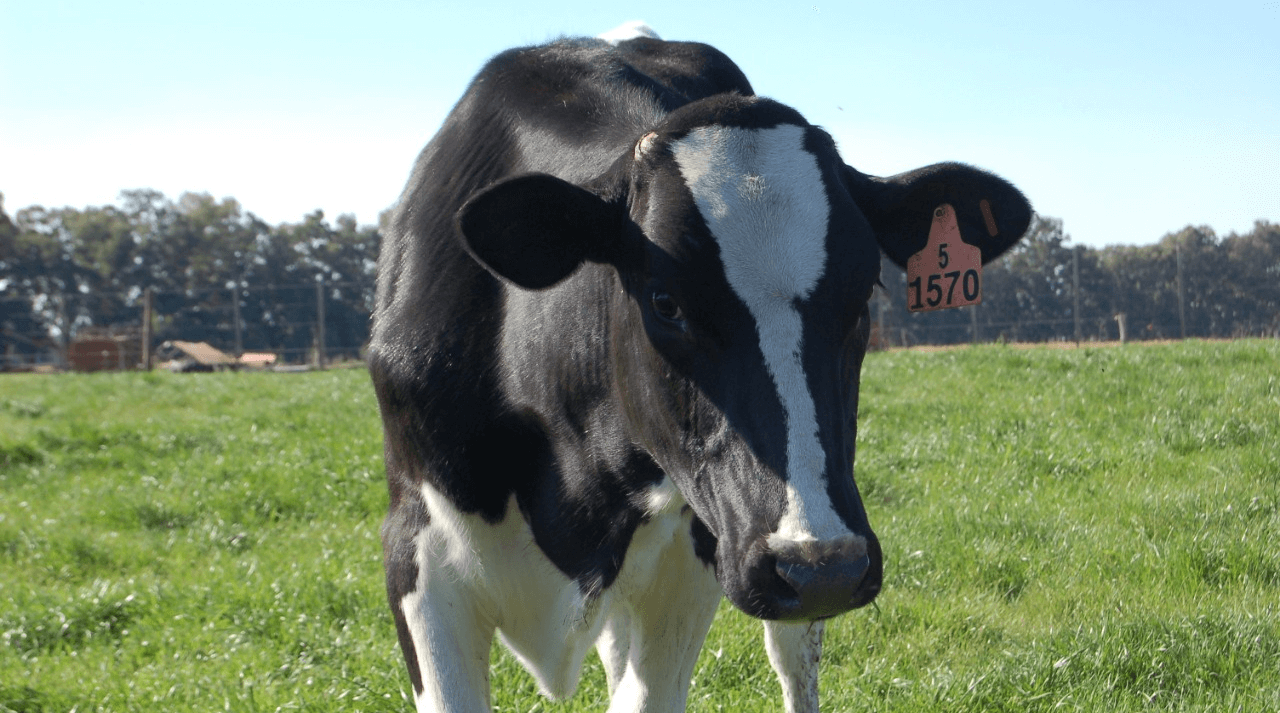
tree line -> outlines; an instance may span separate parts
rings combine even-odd
[[[906,308],[906,275],[895,268],[881,268],[885,294],[872,304],[872,316],[884,341],[888,345],[999,340],[1033,342],[1064,340],[1114,340],[1120,338],[1121,320],[1126,324],[1128,339],[1225,338],[1252,336],[1280,337],[1280,224],[1258,220],[1250,232],[1219,237],[1208,226],[1188,226],[1146,246],[1116,245],[1100,248],[1072,245],[1060,219],[1036,215],[1025,239],[983,271],[983,304],[973,309],[911,314]]]
[[[153,291],[155,340],[207,341],[228,350],[233,318],[244,343],[262,351],[299,352],[315,346],[317,313],[313,285],[323,283],[326,298],[325,323],[327,344],[357,348],[367,339],[379,237],[376,226],[360,226],[352,215],[341,215],[331,224],[320,210],[307,215],[298,223],[271,226],[230,198],[217,200],[208,194],[186,193],[174,201],[154,190],[123,191],[116,206],[51,209],[35,205],[17,211],[11,220],[0,202],[0,322],[9,351],[29,352],[88,333],[139,328],[145,291]]]
[[[141,324],[143,295],[149,288],[155,296],[155,338],[206,341],[228,349],[231,315],[246,345],[259,350],[298,351],[315,345],[317,312],[313,285],[323,283],[326,343],[359,346],[367,339],[379,238],[377,226],[360,226],[352,215],[341,215],[331,223],[317,210],[296,223],[269,225],[232,199],[188,192],[173,200],[154,190],[123,191],[116,205],[76,208],[25,207],[9,217],[0,198],[0,343],[7,352],[31,353],[93,331],[135,329]],[[997,340],[1028,341],[1117,339],[1121,314],[1132,338],[1280,336],[1280,224],[1260,220],[1248,234],[1218,237],[1211,228],[1188,226],[1150,245],[1095,248],[1072,245],[1060,219],[1037,216],[1025,240],[983,272],[984,302],[975,309],[912,314],[907,310],[905,274],[885,261],[882,292],[871,302],[878,343],[892,345]]]

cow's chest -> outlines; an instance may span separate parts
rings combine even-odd
[[[713,603],[720,597],[712,568],[696,562],[691,531],[692,513],[668,479],[650,492],[648,517],[636,528],[617,579],[597,596],[584,596],[578,583],[560,571],[537,544],[513,497],[504,520],[494,525],[475,515],[462,514],[431,485],[421,486],[431,524],[416,536],[417,587],[401,602],[406,612],[424,611],[421,621],[407,617],[413,637],[426,643],[426,625],[435,615],[475,617],[477,633],[496,628],[505,644],[535,678],[545,695],[560,699],[575,691],[585,655],[605,631],[606,645],[616,647],[624,659],[633,622],[642,620],[655,590],[680,591],[686,596]],[[682,571],[666,572],[674,566]]]

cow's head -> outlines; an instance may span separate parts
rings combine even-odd
[[[887,179],[865,176],[842,162],[830,137],[785,106],[760,98],[723,95],[684,106],[639,140],[606,177],[585,189],[546,175],[529,175],[503,181],[473,198],[459,214],[459,226],[469,251],[493,273],[527,290],[558,284],[586,261],[614,270],[627,297],[612,306],[611,357],[629,431],[671,477],[697,516],[695,528],[705,555],[713,552],[717,576],[731,602],[750,615],[774,619],[824,618],[871,602],[882,585],[882,554],[853,479],[859,373],[869,334],[869,299],[878,280],[881,249],[900,266],[925,245],[934,209],[945,202],[954,206],[965,240],[980,246],[986,262],[1020,239],[1030,221],[1030,206],[1016,188],[994,176],[960,164],[941,164]]]

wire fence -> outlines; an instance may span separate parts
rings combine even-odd
[[[1138,279],[1103,270],[1080,259],[1081,250],[1073,250],[1041,265],[1012,267],[1000,260],[983,270],[983,303],[970,307],[929,312],[910,312],[907,303],[909,291],[905,273],[886,262],[881,267],[881,284],[871,302],[872,348],[885,348],[991,342],[1043,343],[1048,342],[1093,343],[1185,339],[1280,338],[1280,293],[1272,286],[1267,291],[1239,289],[1212,274],[1187,274],[1180,255],[1149,270]]]
[[[147,368],[148,363],[168,364],[201,361],[182,348],[202,343],[234,360],[235,366],[316,367],[362,359],[374,297],[374,282],[360,281],[255,285],[193,290],[155,290],[109,295],[45,295],[38,299],[0,298],[2,370],[29,370],[34,368],[90,370]],[[991,270],[984,278],[984,303],[973,307],[924,313],[908,311],[906,274],[886,263],[882,271],[882,284],[871,301],[872,349],[992,342],[1116,342],[1189,338],[1280,337],[1280,308],[1240,308],[1226,291],[1219,300],[1185,289],[1173,266],[1161,285],[1142,295],[1097,281],[1081,283],[1079,269],[1067,262],[1051,288],[1016,283],[1013,273]],[[196,363],[195,367],[233,365]]]
[[[368,337],[374,290],[373,282],[321,282],[175,290],[148,290],[108,295],[48,295],[36,300],[9,298],[0,301],[6,317],[0,331],[0,368],[5,370],[68,369],[87,371],[149,368],[156,363],[177,368],[264,366],[283,368],[304,366],[318,367],[361,359]],[[96,305],[109,314],[94,314]]]

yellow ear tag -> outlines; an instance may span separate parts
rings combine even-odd
[[[979,304],[981,300],[981,251],[978,247],[965,243],[962,239],[954,209],[950,204],[943,204],[935,209],[926,245],[923,250],[910,257],[907,264],[907,298],[909,311],[931,311]]]

